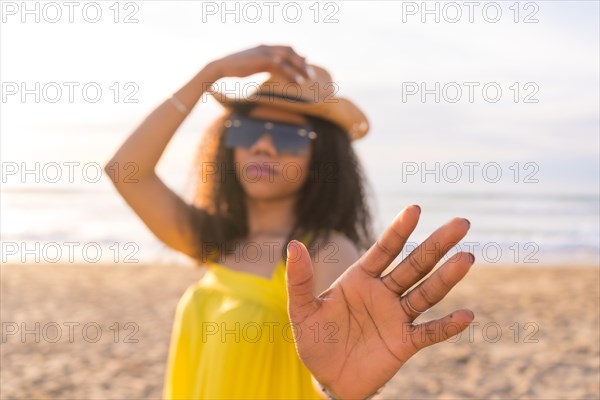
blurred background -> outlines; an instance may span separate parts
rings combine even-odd
[[[273,23],[269,22],[268,8],[247,7],[249,3],[230,3],[229,9],[240,13],[225,14],[219,3],[174,2],[166,12],[163,2],[119,3],[118,10],[102,5],[100,20],[93,24],[94,7],[74,9],[72,24],[66,8],[56,24],[44,21],[44,3],[39,3],[40,23],[31,15],[21,24],[23,10],[20,4],[15,15],[4,13],[2,32],[2,151],[3,171],[2,233],[4,241],[96,241],[107,249],[113,243],[138,242],[140,262],[172,262],[173,254],[156,240],[116,194],[109,181],[99,170],[143,117],[211,60],[260,44],[288,43],[313,63],[327,67],[339,85],[339,94],[357,101],[371,120],[372,132],[355,145],[372,184],[377,227],[380,231],[405,204],[420,203],[425,214],[414,241],[455,215],[467,217],[474,223],[468,238],[481,261],[530,263],[598,263],[599,227],[598,2],[549,2],[501,4],[501,17],[495,24],[495,7],[475,6],[469,23],[469,9],[435,2],[424,8],[419,2],[350,2],[302,4],[299,22],[293,23],[295,7],[273,11]],[[204,128],[222,110],[209,95],[204,97],[178,132],[161,161],[159,173],[174,190],[184,194],[194,153]],[[243,89],[244,82],[265,80],[267,74],[246,79],[220,81],[218,87],[233,91]],[[262,10],[259,22],[253,23],[255,11]],[[46,8],[46,18],[53,19],[52,8]]]
[[[384,397],[554,397],[597,398],[600,358],[598,351],[598,272],[600,244],[599,2],[588,1],[449,2],[364,1],[274,2],[274,9],[262,2],[143,1],[79,2],[71,8],[62,2],[1,2],[0,77],[2,84],[0,117],[2,274],[3,282],[3,388],[5,398],[79,397],[96,398],[159,397],[162,371],[174,302],[198,271],[172,268],[173,279],[145,272],[157,266],[189,266],[191,261],[166,248],[151,234],[117,194],[101,167],[146,115],[210,61],[259,44],[288,44],[310,62],[327,68],[339,86],[339,94],[356,102],[371,119],[370,135],[354,144],[372,187],[371,200],[378,234],[404,205],[419,203],[424,211],[412,241],[418,243],[437,227],[456,215],[468,218],[473,226],[460,246],[475,253],[478,265],[491,271],[448,301],[463,306],[475,297],[483,303],[480,315],[491,321],[499,308],[508,313],[501,327],[512,335],[510,324],[537,321],[542,344],[523,348],[491,346],[479,336],[479,348],[460,342],[461,363],[451,351],[439,367],[464,368],[479,377],[455,390],[452,385],[411,374],[428,367],[426,355],[398,383],[415,386],[407,392],[391,388]],[[92,380],[88,392],[77,392],[86,381],[73,378],[76,368],[60,361],[26,374],[25,355],[101,352],[86,341],[61,348],[15,339],[5,322],[70,320],[59,313],[86,303],[104,323],[127,311],[156,327],[143,343],[159,343],[150,363],[135,345],[120,347],[106,342],[101,365],[95,357],[80,366],[85,370],[106,371],[106,378]],[[172,189],[190,198],[189,174],[200,136],[222,108],[206,94],[177,132],[159,164],[158,173]],[[137,289],[118,289],[133,302],[118,304],[112,281],[104,281],[106,268]],[[267,73],[241,79],[223,79],[217,83],[222,90],[241,91],[246,83],[267,79]],[[566,332],[564,315],[572,309],[588,313]],[[552,360],[540,354],[561,342],[573,346],[558,351]],[[535,312],[517,320],[520,311],[547,307],[547,320]],[[497,384],[483,385],[499,369],[507,372]],[[43,273],[38,268],[51,265],[68,275]],[[562,308],[553,301],[563,295],[572,303]],[[80,276],[74,267],[87,267],[89,275]],[[490,293],[489,308],[479,297]],[[117,376],[129,384],[115,388]],[[132,268],[135,278],[117,269]],[[171,294],[156,294],[156,284]],[[559,383],[552,376],[573,377]],[[85,292],[96,300],[88,305]],[[560,361],[572,354],[571,364]],[[135,368],[122,359],[138,362]]]

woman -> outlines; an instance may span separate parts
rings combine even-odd
[[[185,292],[177,307],[164,388],[164,398],[364,398],[377,392],[417,350],[451,337],[466,328],[473,318],[471,310],[455,311],[444,318],[417,325],[412,321],[440,300],[465,275],[475,259],[468,253],[457,253],[413,290],[408,290],[430,272],[443,255],[467,233],[469,221],[457,217],[440,228],[387,275],[381,274],[398,255],[417,223],[421,208],[412,205],[402,210],[378,240],[361,255],[371,243],[361,173],[349,142],[366,134],[369,126],[363,113],[351,102],[335,96],[336,88],[326,70],[306,63],[292,48],[284,46],[259,46],[210,62],[195,77],[149,115],[120,148],[106,168],[120,194],[160,240],[209,267],[204,277]],[[165,147],[192,108],[212,83],[223,77],[242,77],[266,70],[272,74],[249,98],[239,99],[212,92],[228,111],[208,132],[201,145],[196,202],[188,205],[159,179],[154,169]],[[117,172],[134,162],[138,171],[133,183],[119,181]]]

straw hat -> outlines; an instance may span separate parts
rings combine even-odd
[[[301,84],[291,81],[286,77],[278,73],[271,73],[270,77],[260,85],[248,97],[228,96],[218,91],[211,91],[211,93],[224,107],[229,108],[248,103],[259,105],[266,105],[298,113],[317,117],[331,122],[341,127],[349,136],[352,141],[365,136],[369,129],[369,122],[364,113],[353,103],[349,100],[335,95],[338,91],[338,87],[327,70],[318,66],[308,64],[313,70],[312,76]]]

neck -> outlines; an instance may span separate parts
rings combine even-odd
[[[265,234],[280,235],[287,235],[291,230],[295,221],[294,212],[295,196],[288,196],[282,198],[265,200],[259,199],[247,198],[248,232],[249,237]]]

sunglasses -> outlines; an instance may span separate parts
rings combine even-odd
[[[251,148],[257,141],[261,137],[266,133],[270,133],[274,145],[278,153],[282,153],[301,156],[307,154],[311,143],[317,136],[311,125],[298,125],[257,119],[251,118],[236,114],[234,114],[223,123],[226,128],[225,135],[226,139],[225,143],[226,147],[231,148],[239,147],[246,148]]]

